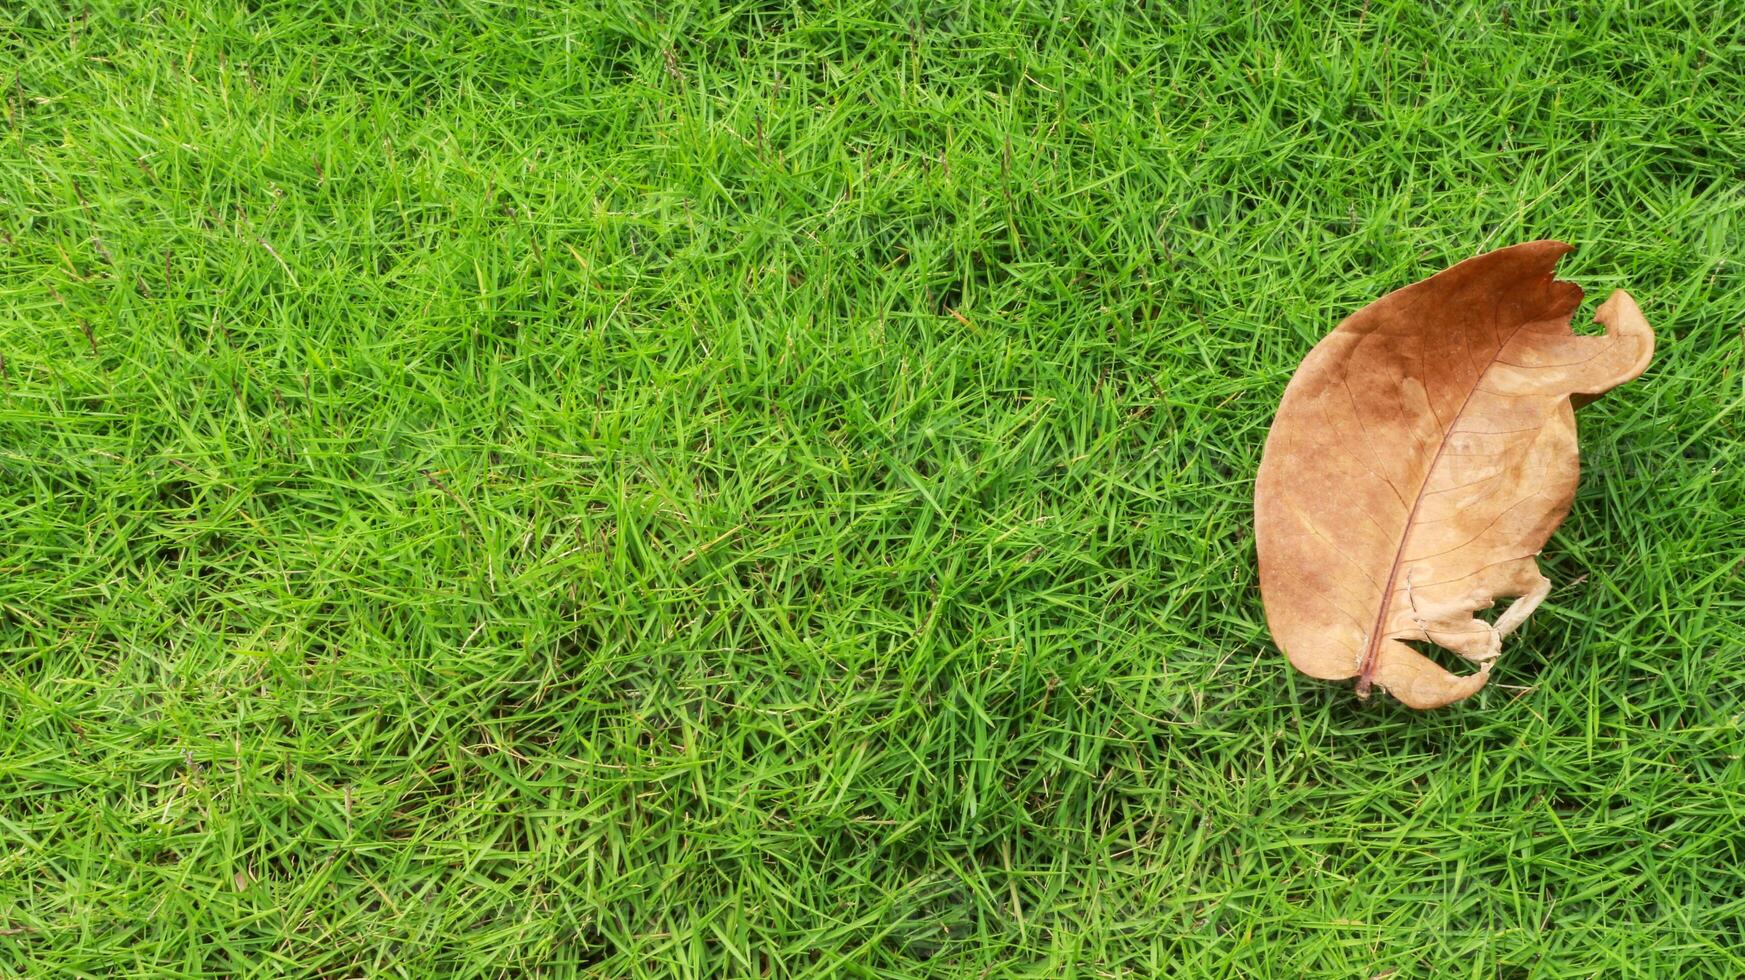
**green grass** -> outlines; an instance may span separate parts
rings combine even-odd
[[[0,23],[0,967],[21,976],[1671,977],[1745,975],[1745,432],[1740,329],[1745,320],[1745,11],[1736,2],[1336,4],[1256,16],[1209,4],[1110,11],[1025,3],[559,9],[479,2],[16,3]],[[1265,430],[1291,369],[1317,338],[1363,302],[1479,251],[1542,236],[1578,244],[1563,270],[1591,293],[1629,287],[1662,338],[1649,372],[1581,413],[1586,465],[1575,509],[1542,558],[1557,587],[1472,702],[1424,715],[1293,674],[1268,638],[1256,585],[1249,496]]]

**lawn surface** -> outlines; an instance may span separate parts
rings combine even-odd
[[[1734,2],[1341,4],[1261,15],[1165,3],[1117,13],[1017,3],[532,9],[518,3],[18,3],[0,19],[0,969],[33,976],[757,976],[1736,977],[1745,973],[1745,432],[1740,329],[1745,320],[1745,8]],[[1586,467],[1574,510],[1541,559],[1556,588],[1474,700],[1427,715],[1294,674],[1269,640],[1256,586],[1249,497],[1266,427],[1291,370],[1314,341],[1363,302],[1482,250],[1544,236],[1578,244],[1562,271],[1597,296],[1627,286],[1661,336],[1648,373],[1580,413]]]

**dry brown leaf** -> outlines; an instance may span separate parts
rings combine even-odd
[[[1571,247],[1558,241],[1536,241],[1483,254],[1385,296],[1344,320],[1308,354],[1289,383],[1268,438],[1256,484],[1255,519],[1262,594],[1272,635],[1298,670],[1322,679],[1356,678],[1360,698],[1376,684],[1412,708],[1439,707],[1469,696],[1484,686],[1503,637],[1520,625],[1550,591],[1535,558],[1570,507],[1580,470],[1571,396],[1580,404],[1641,374],[1652,356],[1654,335],[1629,294],[1616,290],[1595,314],[1604,336],[1576,336],[1568,325],[1583,291],[1552,276],[1555,264]],[[1407,645],[1407,641],[1432,641],[1480,665],[1469,675],[1452,674]],[[1492,625],[1472,615],[1499,597],[1517,597]]]

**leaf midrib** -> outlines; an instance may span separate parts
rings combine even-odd
[[[1473,380],[1462,402],[1443,429],[1437,448],[1416,490],[1380,597],[1375,620],[1359,660],[1359,671],[1355,691],[1361,698],[1368,695],[1379,658],[1383,629],[1395,589],[1395,585],[1425,492],[1451,437],[1485,378],[1497,363],[1503,350],[1509,345],[1525,324],[1523,319],[1496,347],[1484,367]]]

